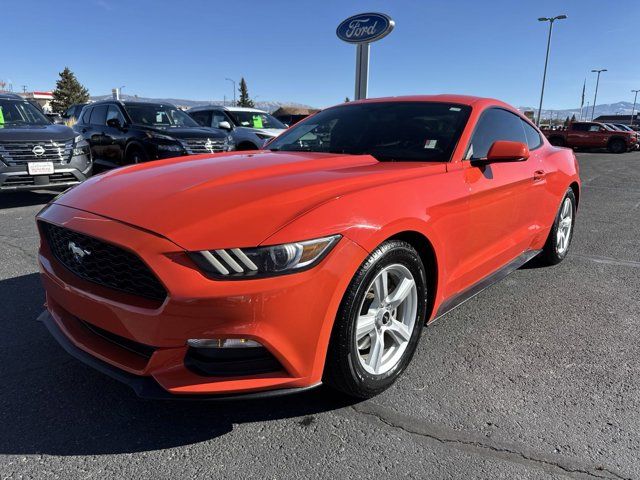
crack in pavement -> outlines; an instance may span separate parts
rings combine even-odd
[[[358,413],[369,416],[390,427],[404,431],[410,435],[428,438],[464,451],[483,454],[522,464],[530,464],[554,473],[569,474],[575,478],[590,478],[631,479],[627,477],[601,465],[596,465],[592,467],[585,467],[572,460],[564,458],[562,462],[539,452],[527,451],[514,445],[508,446],[489,441],[486,437],[452,430],[395,412],[387,408],[368,402],[351,406],[351,408]]]

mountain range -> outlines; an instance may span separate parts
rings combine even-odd
[[[633,108],[633,102],[620,101],[612,104],[602,104],[596,105],[593,117],[595,118],[601,115],[631,115]],[[549,118],[552,116],[555,118],[564,119],[575,115],[577,119],[580,119],[580,107],[570,109],[562,109],[558,110],[554,109],[542,109],[542,118]],[[582,111],[583,119],[590,119],[592,110],[591,104],[588,108],[588,113],[586,103]],[[537,108],[529,107],[517,107],[522,112],[529,111],[533,111],[537,114]],[[635,112],[637,113],[640,106],[640,101],[635,108]]]

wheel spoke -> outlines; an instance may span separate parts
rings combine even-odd
[[[387,331],[398,345],[408,342],[411,336],[411,333],[406,325],[394,319],[387,327]]]
[[[371,334],[371,333],[375,328],[375,314],[367,313],[369,314],[359,316],[357,323],[356,334],[356,340],[359,341],[366,336]]]
[[[386,270],[381,272],[375,280],[373,285],[375,298],[374,299],[373,305],[380,306],[388,294],[388,273]]]
[[[389,296],[386,303],[388,304],[389,308],[395,309],[404,301],[411,292],[415,285],[415,281],[411,278],[403,278],[400,284],[396,288]]]
[[[369,356],[367,363],[368,366],[373,369],[373,371],[377,373],[379,369],[381,364],[384,351],[384,340],[383,336],[377,330],[371,338],[371,344]]]

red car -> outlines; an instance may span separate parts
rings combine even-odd
[[[331,107],[295,125],[260,151],[193,156],[130,166],[94,177],[54,200],[36,217],[41,237],[39,261],[46,292],[46,310],[41,317],[53,335],[71,354],[129,385],[146,397],[264,395],[295,392],[325,383],[352,396],[369,397],[389,387],[410,362],[425,323],[431,322],[534,257],[547,264],[560,263],[569,250],[580,192],[577,160],[571,150],[551,146],[537,128],[513,108],[496,100],[463,96],[441,95],[371,99]]]

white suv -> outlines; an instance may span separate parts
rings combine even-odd
[[[288,127],[268,113],[254,108],[215,106],[203,106],[190,109],[187,113],[201,126],[217,128],[227,130],[233,139],[237,150],[256,150],[262,148],[265,143],[283,132]]]

